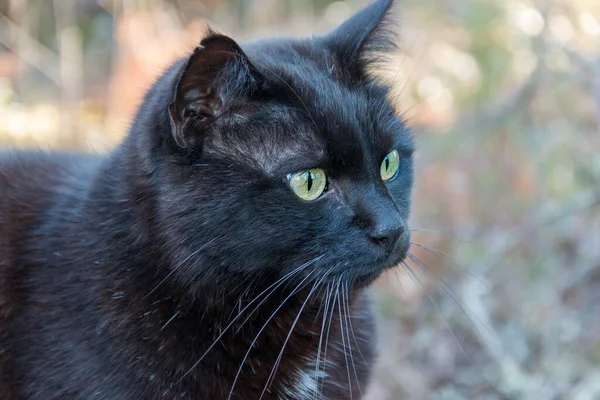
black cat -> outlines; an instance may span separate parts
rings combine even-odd
[[[365,290],[368,284],[405,257],[409,242],[408,219],[413,176],[411,135],[387,100],[389,89],[366,74],[379,58],[394,49],[393,38],[386,24],[392,0],[381,0],[363,10],[328,35],[303,39],[267,40],[240,47],[230,38],[210,31],[190,57],[173,64],[149,91],[126,140],[106,158],[83,155],[12,152],[0,156],[0,399],[359,399],[366,390],[374,356],[375,332]]]

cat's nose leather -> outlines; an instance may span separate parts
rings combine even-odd
[[[389,251],[389,250],[393,249],[397,242],[400,237],[404,232],[404,224],[390,223],[383,226],[375,227],[377,228],[368,234],[374,242],[384,247]]]
[[[375,243],[384,247],[387,251],[391,251],[395,246],[398,240],[404,232],[404,223],[400,217],[392,214],[387,216],[382,216],[380,221],[373,226],[369,231],[368,234]]]

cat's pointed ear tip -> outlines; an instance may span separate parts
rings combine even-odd
[[[228,36],[217,31],[210,27],[207,27],[196,49],[201,49],[212,43],[219,43],[231,45],[237,45],[234,39]]]

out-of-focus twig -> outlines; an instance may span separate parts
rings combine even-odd
[[[492,251],[488,261],[484,267],[486,270],[491,269],[501,264],[509,254],[513,251],[533,233],[540,228],[557,222],[572,215],[600,206],[600,191],[588,192],[578,198],[570,205],[544,215],[538,216],[528,223],[507,231],[506,239],[502,245],[494,251]]]
[[[592,60],[589,59],[570,48],[565,45],[564,51],[571,61],[587,74],[589,77],[589,82],[591,85],[591,93],[594,99],[596,107],[596,118],[598,131],[600,134],[600,59]]]
[[[78,108],[83,97],[83,54],[81,34],[76,23],[75,9],[71,0],[54,0],[54,11],[56,24],[56,28],[59,41],[60,63],[60,73],[63,84],[63,97],[66,107],[66,117],[64,125],[64,133],[68,136],[72,145],[79,147],[82,136],[80,131],[81,127]]]
[[[542,82],[542,77],[541,68],[539,67],[532,72],[529,79],[520,86],[506,95],[498,101],[464,114],[461,118],[454,123],[454,126],[460,126],[462,130],[480,132],[482,126],[488,130],[506,123],[510,118],[514,118],[518,111],[527,107],[535,95]]]
[[[60,63],[59,59],[55,53],[33,38],[29,34],[14,23],[4,15],[0,13],[0,43],[16,54],[22,59],[36,68],[58,85],[62,87],[62,83],[59,67]]]

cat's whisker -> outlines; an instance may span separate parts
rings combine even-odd
[[[443,312],[440,307],[438,303],[419,277],[410,267],[404,260],[401,264],[402,264],[409,275],[412,279],[415,284],[428,298],[431,303],[436,309],[440,315],[443,319],[453,339],[457,344],[461,352],[470,365],[473,366],[471,360],[465,350],[463,346],[458,338],[452,328],[450,322],[447,317]]]
[[[183,376],[179,379],[178,383],[180,383],[192,370],[196,368],[208,353],[219,341],[243,313],[257,301],[261,297],[270,290],[265,299],[284,283],[293,276],[306,268],[323,257],[325,255],[321,255],[314,258],[308,262],[301,265],[279,279],[264,290],[258,295],[241,310],[233,320],[229,322],[227,326],[223,329],[219,335],[201,356]],[[253,312],[257,309],[255,308]]]
[[[391,81],[392,85],[395,85],[397,82],[399,74],[404,64],[408,57],[408,54],[410,54],[413,48],[420,36],[420,34],[415,37],[414,38],[412,42],[407,51],[404,52],[404,56],[398,67],[394,76],[392,80]]]
[[[172,317],[159,329],[159,332],[165,329],[180,313],[180,311],[176,311]]]
[[[315,376],[317,380],[317,385],[315,385],[315,389],[314,393],[315,399],[319,393],[318,386],[319,380],[320,358],[322,350],[323,338],[327,317],[329,311],[331,296],[331,291],[332,289],[329,283],[327,285],[326,298],[322,316],[322,323],[321,330],[319,336],[319,343],[317,351],[317,355],[315,365]]]
[[[346,366],[349,387],[348,388],[350,396],[350,400],[352,400],[352,382],[351,378],[350,369],[346,347],[344,331],[344,325],[342,321],[342,317],[343,309],[341,304],[341,298],[344,292],[340,290],[340,296],[337,297],[338,307],[340,311],[339,312],[338,317],[339,315],[340,330],[342,342],[342,350],[344,355]],[[338,282],[338,291],[341,284],[341,278]]]
[[[349,309],[348,305],[349,299],[348,283],[345,282],[343,293],[343,297],[342,306],[346,309],[341,312],[340,316],[343,312],[344,316],[344,320],[346,327],[346,343],[348,347],[349,353],[349,357],[351,361],[352,366],[357,387],[362,399],[362,391],[360,387],[359,380],[357,372],[352,349],[352,345],[350,343],[350,326],[352,326],[352,321],[349,321],[348,309]],[[352,393],[352,388],[350,388],[350,393]]]
[[[489,290],[489,286],[481,276],[479,276],[460,264],[458,260],[446,253],[423,244],[412,241],[411,240],[410,244],[417,247],[421,248],[424,250],[443,258],[449,260],[451,264],[459,268],[464,271],[470,276],[486,287]]]
[[[331,327],[336,310],[336,300],[338,296],[338,290],[339,286],[337,287],[332,283],[332,298],[331,302],[333,307],[330,313],[325,341],[323,360],[324,360],[323,365],[323,377],[327,376],[326,375],[327,359],[327,352],[329,344],[329,338],[331,330]],[[319,384],[319,392],[321,392],[323,385],[325,381],[324,377]]]
[[[347,282],[346,289],[346,294],[347,292],[346,300],[347,298],[346,304],[346,308],[348,317],[350,320],[350,330],[352,334],[355,344],[360,356],[363,361],[363,363],[366,363],[366,360],[363,355],[361,350],[353,328],[352,320],[351,307],[349,303],[349,286]]]
[[[445,295],[453,301],[455,305],[459,308],[466,318],[469,324],[475,332],[480,342],[485,348],[489,350],[488,346],[479,330],[480,326],[485,326],[481,320],[460,300],[458,295],[443,279],[436,277],[430,269],[417,257],[411,253],[407,253],[410,260],[434,282],[439,289],[443,291]],[[473,317],[480,324],[478,325],[474,323]]]
[[[455,84],[444,85],[437,91],[423,98],[405,110],[402,110],[401,117],[406,120],[412,120],[413,116],[409,116],[409,113],[429,100],[439,95],[444,91],[448,89],[454,89],[457,85],[457,83],[453,83]]]
[[[414,232],[432,232],[434,233],[451,231],[449,229],[439,228],[410,228],[409,231]]]
[[[271,294],[277,290],[281,285],[278,285],[271,290],[255,307],[247,316],[242,322],[236,330],[235,335],[239,332],[252,316],[262,304],[264,304]],[[314,259],[308,263],[306,263],[296,269],[298,273],[300,270],[305,268],[317,261],[321,259],[324,255]],[[282,284],[286,281],[284,280],[280,283]],[[291,278],[291,274],[288,278]]]
[[[235,386],[238,380],[241,373],[243,367],[248,357],[256,342],[269,323],[275,316],[279,310],[283,307],[288,300],[299,291],[306,286],[306,281],[311,277],[315,270],[313,270],[303,278],[301,282],[297,284],[296,288],[285,298],[270,316],[258,332],[248,348],[248,350],[242,360],[239,368],[234,379],[230,392],[227,400],[230,400],[232,395],[233,395]]]
[[[243,279],[241,284],[235,287],[237,288],[236,289],[242,286],[240,285],[246,285],[246,288],[239,297],[239,298],[236,304],[237,304],[237,312],[238,314],[242,312],[242,308],[243,300],[249,293],[252,289],[255,282],[256,282],[257,278],[256,277],[249,282],[251,283],[247,283],[247,279]],[[227,321],[231,321],[232,316],[233,316],[236,311],[236,307],[233,307],[226,320]],[[236,290],[231,291],[235,293]]]
[[[149,292],[144,298],[147,298],[153,293],[165,282],[184,264],[192,258],[199,254],[200,252],[216,240],[222,237],[218,236],[207,242],[189,255],[179,263]]]
[[[409,74],[406,79],[402,87],[399,92],[395,97],[392,102],[396,105],[398,103],[402,94],[408,85],[409,82],[415,72],[416,72],[417,68],[424,57],[426,53],[426,51],[424,51],[421,55],[417,61]]]
[[[323,275],[320,280],[316,281],[300,308],[285,339],[280,352],[275,362],[259,399],[259,400],[263,400],[262,399],[267,389],[270,385],[275,375],[283,355],[288,342],[299,319],[309,299],[315,291],[316,288],[323,282],[327,275]]]
[[[462,232],[462,230],[451,228],[446,228],[440,227],[442,228],[418,227],[411,227],[408,231],[415,232],[435,233],[438,234],[449,234],[447,235],[456,234]]]
[[[327,285],[322,285],[320,286],[316,295],[318,297],[322,297],[321,292],[326,292],[327,294],[330,286],[328,282]],[[325,302],[321,302],[318,310],[316,314],[314,322],[316,323],[318,317],[321,313],[323,310],[324,305],[325,307]],[[325,272],[324,276],[329,276],[338,265],[336,264],[331,267]]]
[[[406,296],[407,294],[407,293],[402,283],[402,280],[398,271],[395,267],[393,270],[397,278],[398,283],[402,291]]]

